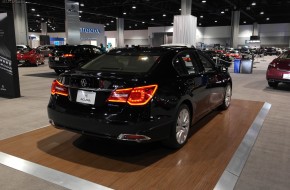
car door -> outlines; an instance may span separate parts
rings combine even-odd
[[[196,53],[200,61],[200,69],[202,72],[203,83],[205,84],[207,90],[208,96],[208,105],[210,109],[216,108],[223,100],[224,92],[224,85],[222,73],[218,70],[213,61],[207,56],[198,50]]]
[[[179,85],[182,91],[184,92],[185,96],[189,98],[192,103],[194,111],[192,119],[193,119],[193,121],[198,119],[208,111],[208,103],[206,95],[206,90],[205,86],[202,81],[202,77],[198,67],[196,58],[193,55],[193,51],[189,50],[188,50],[181,52],[177,55],[173,61],[173,65],[176,70],[179,74],[180,76]]]

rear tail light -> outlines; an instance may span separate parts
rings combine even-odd
[[[275,63],[277,62],[271,62],[269,65],[269,67],[275,68],[277,64]]]
[[[49,57],[53,56],[51,55],[53,54],[48,54]]]
[[[51,90],[51,94],[53,95],[58,94],[56,95],[68,96],[68,88],[63,85],[63,84],[56,80],[55,79],[52,83]]]
[[[128,104],[133,106],[144,105],[148,103],[151,100],[155,93],[157,89],[158,85],[147,85],[149,86],[135,87],[136,88],[118,89],[113,91],[107,101],[110,102],[115,102],[128,103]]]
[[[72,54],[65,54],[62,56],[66,58],[69,57],[74,57],[76,55]]]

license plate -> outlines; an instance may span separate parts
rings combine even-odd
[[[77,97],[76,101],[81,103],[93,105],[95,102],[96,93],[94,92],[85,91],[81,90],[78,90]]]
[[[59,57],[55,57],[55,61],[59,61]]]
[[[290,74],[283,74],[283,79],[290,79]]]

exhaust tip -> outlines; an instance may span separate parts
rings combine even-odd
[[[137,141],[135,142],[147,141],[151,139],[150,137],[144,135],[132,134],[120,134],[117,139],[119,140],[130,141]]]

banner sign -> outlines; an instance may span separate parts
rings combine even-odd
[[[1,97],[14,98],[20,97],[19,77],[18,74],[18,67],[16,59],[16,47],[15,36],[14,25],[13,14],[11,13],[0,13],[0,95]]]
[[[71,45],[76,45],[80,44],[80,29],[79,10],[79,3],[77,2],[66,0],[65,1],[65,13],[66,37],[66,42]]]

